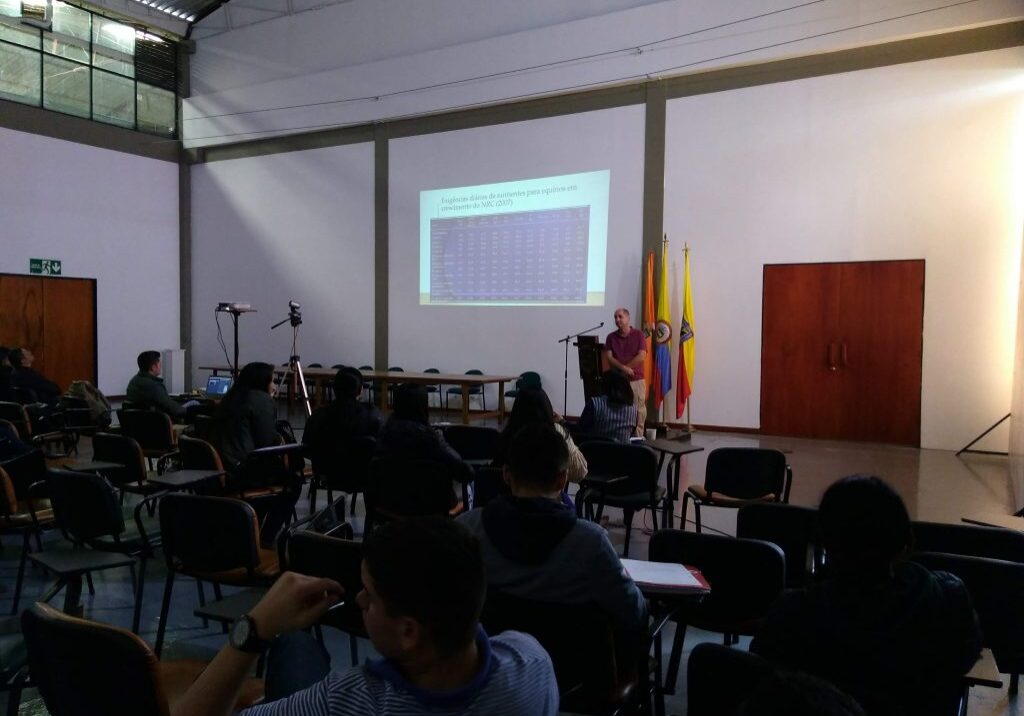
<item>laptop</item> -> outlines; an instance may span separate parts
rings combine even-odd
[[[207,397],[214,398],[224,397],[231,385],[233,379],[229,376],[209,376],[205,391]]]

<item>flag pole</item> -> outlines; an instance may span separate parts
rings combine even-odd
[[[691,420],[691,413],[690,413],[692,401],[692,395],[687,397],[686,410],[687,431],[692,434],[693,432],[693,428]],[[684,266],[687,265],[689,250],[688,243],[684,243]],[[688,281],[689,277],[688,275],[683,279]],[[680,360],[683,360],[682,356],[680,356]],[[685,311],[685,305],[683,310]]]

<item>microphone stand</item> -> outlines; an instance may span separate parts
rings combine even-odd
[[[563,390],[563,417],[567,409],[567,394],[568,372],[568,350],[570,341],[580,336],[599,329],[605,325],[603,321],[596,326],[587,329],[572,335],[568,335],[557,342],[561,343],[565,342],[565,358],[564,367]]]

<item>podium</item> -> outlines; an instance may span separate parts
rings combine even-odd
[[[602,375],[604,368],[603,345],[597,336],[580,335],[574,344],[578,349],[578,355],[580,376],[583,382],[585,400],[604,394]]]

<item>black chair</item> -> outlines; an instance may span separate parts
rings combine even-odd
[[[537,639],[552,659],[560,695],[560,712],[595,714],[625,713],[638,706],[642,697],[639,674],[647,668],[646,651],[617,643],[612,617],[594,604],[564,604],[544,603],[512,596],[489,588],[480,622],[488,633],[495,634],[510,630],[525,632]]]
[[[775,672],[773,665],[765,659],[749,652],[712,643],[699,643],[692,649],[687,666],[687,716],[722,716],[735,713],[757,688],[764,679],[772,676]]]
[[[324,453],[311,454],[312,470],[308,491],[311,512],[315,511],[318,489],[326,489],[329,503],[334,501],[334,491],[339,491],[351,496],[350,514],[354,515],[358,495],[366,490],[370,462],[373,458],[376,447],[376,439],[370,436],[362,436],[337,441],[332,444],[330,450]]]
[[[0,419],[9,422],[15,429],[20,440],[42,449],[48,457],[67,457],[75,451],[77,441],[73,432],[54,429],[41,418],[34,419],[25,405],[15,402],[8,402],[0,401]]]
[[[369,533],[373,525],[407,517],[432,515],[454,517],[463,510],[464,505],[456,500],[452,486],[455,481],[463,482],[470,477],[468,470],[463,474],[453,466],[428,460],[414,460],[378,457],[370,461],[369,476],[365,492],[366,518],[364,533]]]
[[[588,475],[580,484],[580,489],[576,496],[577,512],[585,510],[592,519],[599,521],[606,505],[622,509],[626,531],[623,556],[628,557],[633,515],[637,510],[650,509],[654,529],[658,530],[657,511],[663,509],[665,525],[669,523],[670,511],[666,502],[664,488],[658,485],[658,459],[656,453],[645,446],[599,442],[588,442],[579,447],[587,461]],[[592,513],[592,509],[596,504],[596,511]]]
[[[938,552],[958,555],[982,557],[1017,562],[1024,562],[1024,533],[1014,530],[963,524],[951,524],[917,521],[912,523],[915,551],[924,552]]]
[[[47,471],[45,458],[40,450],[34,450],[0,464],[0,496],[0,534],[18,536],[22,542],[20,559],[15,585],[11,614],[17,614],[23,585],[25,568],[31,549],[31,538],[35,538],[37,549],[42,552],[41,532],[54,527],[54,515],[49,500],[45,498],[44,484]]]
[[[367,381],[363,381],[362,386],[363,390],[367,393],[369,401],[374,404],[379,386],[375,382]],[[373,371],[374,367],[370,365],[359,366],[358,370],[363,371]]]
[[[736,537],[763,540],[777,545],[783,550],[786,561],[786,588],[798,588],[807,586],[820,576],[823,562],[823,552],[818,533],[817,510],[813,508],[777,503],[752,502],[740,507],[737,514]]]
[[[466,461],[491,461],[495,457],[501,432],[494,427],[461,425],[448,425],[444,429],[444,440]]]
[[[981,625],[983,646],[992,650],[999,672],[1010,674],[1009,694],[1017,694],[1019,675],[1024,669],[1024,611],[1020,607],[1024,598],[1024,563],[979,557],[928,552],[913,554],[912,560],[932,570],[942,570],[955,575],[965,582]]]
[[[689,500],[694,502],[696,531],[701,531],[702,527],[700,509],[702,505],[721,507],[737,508],[751,501],[788,502],[792,479],[792,471],[782,451],[760,448],[718,448],[708,453],[704,485],[689,485],[683,496],[683,507],[682,520],[685,525]]]
[[[319,624],[337,629],[349,635],[351,663],[355,667],[359,662],[357,638],[369,639],[355,596],[363,589],[361,578],[362,544],[351,539],[351,527],[349,526],[345,537],[328,536],[306,529],[291,530],[287,535],[282,552],[286,569],[312,576],[330,578],[341,584],[345,592],[345,604],[326,613]]]
[[[16,402],[22,405],[31,405],[39,403],[38,397],[35,391],[29,388],[18,386],[11,386],[11,392],[13,397]]]
[[[135,440],[141,448],[151,468],[155,467],[158,473],[162,473],[167,463],[175,453],[177,448],[171,420],[169,416],[156,410],[123,409],[117,410],[122,434]]]
[[[669,529],[656,531],[649,542],[649,560],[653,562],[676,562],[699,569],[712,589],[703,602],[681,604],[672,618],[677,623],[665,681],[665,693],[673,693],[680,664],[686,629],[690,625],[704,630],[723,633],[726,643],[732,643],[741,635],[753,635],[785,585],[785,556],[778,546],[769,542]]]
[[[524,389],[542,389],[542,384],[540,374],[534,371],[528,371],[521,373],[513,388],[504,392],[504,397],[510,397],[514,399],[518,396],[519,392]]]
[[[102,470],[101,473],[120,491],[122,501],[126,493],[141,495],[151,495],[161,491],[159,486],[148,481],[148,473],[145,455],[139,443],[128,435],[99,432],[95,434],[92,440],[94,460],[120,465],[119,468]]]
[[[470,386],[467,391],[467,395],[470,400],[474,396],[480,397],[483,410],[486,410],[486,393],[483,386],[478,385],[476,386]],[[462,398],[463,390],[461,386],[454,386],[449,388],[445,392],[446,399],[445,401],[446,409],[452,395]],[[483,371],[476,369],[470,369],[465,372],[465,375],[483,375]]]
[[[474,488],[472,502],[472,509],[485,507],[490,501],[502,495],[510,494],[510,489],[504,481],[502,469],[497,467],[483,467],[474,472]]]
[[[27,663],[27,650],[20,626],[21,621],[20,617],[8,617],[0,621],[0,691],[8,691],[6,716],[17,716],[20,704],[22,691],[27,687],[35,686],[30,682]]]
[[[278,551],[260,548],[259,524],[254,510],[248,503],[238,499],[172,493],[163,496],[160,502],[161,536],[167,572],[158,630],[154,650],[159,657],[163,644],[175,576],[181,574],[192,577],[198,581],[213,583],[217,599],[221,600],[220,585],[261,588],[268,587],[279,574]],[[235,616],[245,612],[250,605],[246,604]]]
[[[438,408],[443,408],[442,393],[443,385],[439,383],[438,384],[426,385],[425,389],[428,394],[428,400],[431,395],[436,394],[438,397]],[[423,373],[436,374],[440,374],[440,370],[437,368],[426,368]]]
[[[47,601],[64,586],[68,588],[67,603],[75,607],[81,588],[81,577],[94,571],[124,565],[125,559],[114,565],[106,558],[98,559],[98,555],[131,557],[127,562],[135,588],[135,601],[133,614],[132,631],[138,633],[144,586],[146,560],[154,555],[154,548],[160,545],[152,523],[148,528],[141,515],[142,504],[136,508],[134,521],[130,526],[126,524],[116,489],[101,475],[60,470],[49,470],[46,483],[54,511],[56,525],[77,550],[60,552],[52,550],[30,558],[54,570],[59,576],[58,582],[42,601]],[[135,569],[135,559],[139,559],[139,571]]]
[[[169,702],[181,697],[207,665],[197,660],[160,662],[146,643],[133,633],[115,627],[68,616],[42,604],[37,604],[24,613],[21,618],[30,672],[48,711],[53,716],[167,716],[170,712]],[[241,708],[251,705],[263,695],[262,683],[248,680],[234,706]]]

